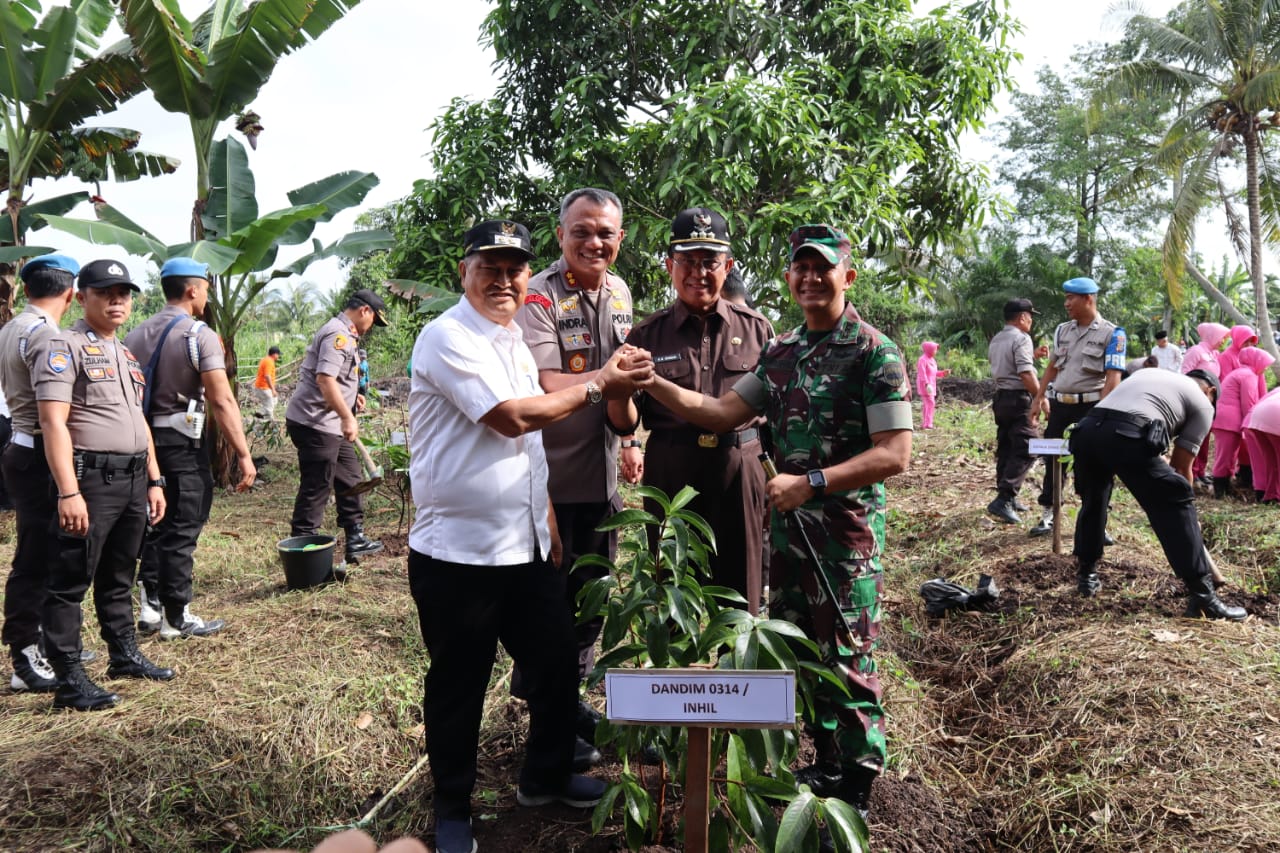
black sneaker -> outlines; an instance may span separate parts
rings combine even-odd
[[[517,802],[523,806],[542,806],[556,802],[576,808],[591,808],[600,802],[607,788],[606,783],[596,779],[575,773],[570,775],[564,785],[552,788],[523,783],[517,787]]]
[[[54,692],[58,683],[53,669],[41,653],[37,644],[33,643],[21,649],[11,649],[11,655],[14,671],[11,677],[11,689],[16,692],[30,692],[39,693]]]
[[[579,737],[575,739],[575,744],[572,767],[575,772],[580,772],[588,770],[601,762],[603,757],[599,750],[591,743]]]
[[[380,541],[370,539],[366,537],[361,529],[356,528],[346,532],[345,556],[346,562],[358,562],[359,557],[371,555],[382,551],[384,546]]]
[[[1052,517],[1044,518],[1029,530],[1029,536],[1035,538],[1052,535],[1054,526]]]

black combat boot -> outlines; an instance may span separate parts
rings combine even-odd
[[[131,633],[109,644],[109,663],[107,674],[109,678],[135,678],[167,681],[175,677],[174,669],[158,667],[141,652],[136,643],[136,637]]]
[[[1227,497],[1230,491],[1230,477],[1213,477],[1213,497],[1216,499],[1222,499]]]
[[[1234,621],[1243,621],[1248,614],[1244,608],[1225,605],[1217,595],[1214,589],[1211,575],[1206,573],[1204,576],[1193,581],[1185,581],[1189,594],[1188,603],[1184,616],[1190,618],[1224,619]]]
[[[1243,465],[1237,470],[1235,480],[1236,487],[1242,494],[1247,495],[1254,491],[1252,468],[1248,465]]]
[[[1077,590],[1080,595],[1086,597],[1091,597],[1098,593],[1102,586],[1095,564],[1080,564],[1077,571]]]
[[[107,691],[89,679],[79,659],[78,652],[68,655],[60,656],[50,661],[57,676],[58,684],[54,693],[53,709],[70,709],[82,711],[100,710],[119,704],[120,698],[117,694]]]
[[[364,535],[362,527],[358,525],[346,529],[345,558],[347,562],[358,562],[359,557],[375,554],[383,550],[383,544],[379,541],[370,539]]]

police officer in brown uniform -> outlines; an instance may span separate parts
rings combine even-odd
[[[9,686],[15,691],[52,692],[58,683],[40,647],[40,621],[45,601],[50,548],[49,521],[56,513],[53,486],[45,456],[36,400],[31,380],[31,368],[47,355],[45,342],[59,333],[59,323],[74,296],[73,283],[81,267],[72,257],[50,253],[27,262],[20,272],[28,302],[23,311],[0,330],[0,378],[12,415],[12,432],[0,462],[16,514],[16,542],[11,569],[5,585],[3,642],[9,647],[14,670]]]
[[[764,348],[774,335],[770,322],[759,313],[721,298],[721,291],[734,264],[726,220],[714,210],[697,206],[674,217],[666,265],[678,298],[672,305],[652,315],[633,329],[626,342],[652,353],[657,374],[677,385],[718,399],[756,366]],[[706,519],[715,533],[717,550],[710,559],[711,582],[737,590],[745,598],[750,612],[757,612],[762,594],[763,532],[766,518],[764,469],[759,462],[758,417],[725,434],[710,433],[689,423],[647,394],[640,400],[640,412],[649,432],[643,476],[645,483],[672,495],[688,484],[699,492],[690,508]],[[651,512],[657,505],[647,501]]]
[[[131,586],[147,522],[158,523],[165,513],[165,495],[142,405],[145,383],[141,366],[114,332],[129,318],[136,286],[121,263],[102,259],[88,264],[80,271],[78,297],[85,315],[68,330],[48,338],[43,355],[31,368],[46,458],[56,489],[57,512],[50,521],[55,535],[43,621],[48,657],[58,680],[53,707],[92,710],[114,705],[120,698],[89,680],[81,665],[81,604],[91,582],[101,635],[110,650],[109,678],[173,679],[174,670],[157,667],[138,650],[132,617]]]
[[[1062,438],[1067,427],[1081,420],[1098,402],[1119,385],[1125,374],[1126,339],[1124,329],[1102,317],[1097,310],[1098,284],[1091,279],[1082,277],[1063,282],[1064,304],[1070,319],[1056,328],[1048,365],[1039,384],[1039,391],[1033,400],[1029,416],[1033,426],[1043,412],[1049,413],[1044,433],[1044,438]],[[1042,520],[1028,532],[1034,537],[1052,534],[1053,529],[1052,466],[1046,466],[1043,489],[1037,501],[1043,509]]]
[[[321,327],[310,342],[300,366],[297,386],[286,410],[286,429],[298,452],[300,479],[291,522],[292,536],[313,535],[321,526],[330,491],[336,490],[337,522],[346,532],[345,553],[348,562],[383,550],[382,542],[367,538],[363,531],[363,496],[346,493],[362,479],[353,443],[360,433],[355,413],[364,410],[365,398],[358,393],[359,341],[374,325],[387,326],[385,302],[371,290],[361,289],[349,297],[342,312]]]
[[[535,360],[541,386],[548,393],[594,380],[602,367],[626,339],[633,322],[631,293],[623,280],[609,272],[624,237],[621,202],[613,192],[594,188],[579,188],[566,195],[561,204],[557,236],[562,252],[561,259],[529,280],[525,303],[516,318]],[[611,559],[616,555],[616,533],[599,533],[595,528],[623,506],[617,492],[618,436],[609,430],[603,406],[589,407],[542,429],[549,470],[549,490],[564,551],[564,567],[569,568],[583,554],[598,554]],[[591,669],[602,620],[594,619],[577,625],[580,676],[584,678]],[[603,575],[603,570],[593,565],[570,573],[567,592],[570,605],[576,612],[576,595],[587,582]],[[585,702],[579,706],[579,735],[592,741],[598,716]],[[523,696],[518,672],[513,678],[513,694]]]
[[[236,456],[241,476],[236,488],[242,492],[251,486],[257,473],[244,434],[239,407],[228,380],[223,349],[217,334],[199,319],[208,302],[209,266],[187,258],[173,258],[164,263],[160,275],[167,306],[130,332],[125,343],[149,372],[146,410],[166,491],[166,517],[147,534],[141,560],[138,630],[146,633],[159,631],[162,639],[209,636],[224,628],[223,619],[205,620],[191,612],[194,551],[211,509],[213,484],[208,447],[204,440],[205,406],[213,415]]]

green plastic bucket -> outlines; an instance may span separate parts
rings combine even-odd
[[[310,535],[287,538],[278,542],[278,551],[284,570],[288,590],[308,589],[334,581],[334,555],[336,543],[335,537],[324,535]]]

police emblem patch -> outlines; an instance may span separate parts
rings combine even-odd
[[[710,215],[703,213],[698,213],[693,215],[693,221],[694,227],[691,231],[690,236],[694,238],[705,239],[709,239],[715,236]]]
[[[61,374],[70,366],[69,353],[61,351],[54,351],[49,353],[47,360],[48,367],[54,374]]]
[[[620,299],[617,299],[613,301],[612,300],[611,305],[612,309],[616,311],[626,311],[626,306],[624,301]]]
[[[733,336],[731,339],[731,344],[736,346],[742,344],[742,339],[738,336]]]
[[[577,353],[570,357],[568,365],[571,372],[576,373],[580,373],[585,371],[587,363],[586,357],[579,353]]]
[[[575,312],[578,308],[578,297],[574,296],[560,300],[558,304],[559,310],[566,312]]]
[[[337,350],[341,350],[345,348],[349,340],[345,335],[339,334],[334,338],[334,348]]]

